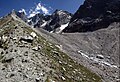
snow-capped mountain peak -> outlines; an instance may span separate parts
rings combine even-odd
[[[45,6],[41,3],[40,3],[36,4],[36,6],[34,8],[30,9],[28,17],[29,18],[33,17],[37,14],[42,13],[44,15],[49,15],[51,10],[51,9]]]
[[[60,33],[60,32],[68,26],[68,22],[69,24],[71,17],[72,19],[72,14],[66,11],[60,10],[56,10],[55,13],[54,11],[52,15],[46,15],[42,14],[38,15],[38,14],[33,17],[31,17],[32,21],[31,20],[32,23],[31,24],[36,28],[37,27],[38,28],[42,28],[50,32]]]
[[[57,13],[57,14],[62,15],[66,14],[63,10],[59,10]]]

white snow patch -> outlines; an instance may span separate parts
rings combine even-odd
[[[43,23],[40,27],[42,27],[46,26],[47,22],[47,21]]]
[[[62,27],[58,27],[61,29],[57,32],[55,33],[60,33],[61,32],[67,27],[69,23],[65,24],[60,26]]]
[[[102,65],[108,66],[114,68],[118,68],[118,66],[111,64],[110,63],[105,61],[106,60],[100,59],[99,59],[95,57],[92,56],[91,58],[88,53],[84,53],[81,49],[80,51],[77,52],[79,53],[84,57],[98,63]],[[102,56],[102,55],[101,54],[101,56]]]
[[[50,31],[50,33],[53,33],[53,31]]]
[[[70,19],[73,17],[69,16],[67,17]]]
[[[27,22],[31,22],[31,19],[30,19],[28,20],[27,21]]]
[[[33,11],[29,14],[28,18],[34,17],[36,14],[41,13],[37,11]]]
[[[61,25],[60,30],[66,29],[64,28],[67,27],[69,23],[63,25]]]
[[[17,12],[21,13],[23,13],[21,12],[25,13],[26,16],[27,14],[25,10],[26,9],[22,9]]]
[[[62,15],[67,14],[65,13],[61,10],[57,12],[59,15]]]

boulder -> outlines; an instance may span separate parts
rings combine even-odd
[[[20,41],[24,41],[27,42],[32,43],[33,39],[33,37],[29,36],[24,36],[22,37],[21,37]]]
[[[63,81],[67,80],[64,78],[66,77],[61,76],[63,77],[61,77]]]
[[[31,34],[30,35],[34,38],[37,36],[35,32],[31,32]]]
[[[7,41],[8,37],[4,35],[2,37],[2,41],[5,42]]]
[[[37,51],[41,49],[41,46],[35,46],[37,47],[34,47],[31,49]]]
[[[97,55],[96,58],[100,59],[104,59],[104,56],[102,55]]]
[[[33,47],[32,50],[38,51],[40,49],[37,47]]]
[[[14,37],[13,40],[17,40],[17,37]]]

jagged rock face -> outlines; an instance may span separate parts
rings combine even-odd
[[[61,24],[65,24],[69,22],[71,18],[72,14],[66,11],[58,10],[56,10],[52,15],[52,20],[50,24],[53,25],[57,22],[58,23],[61,25]]]
[[[52,16],[52,19],[50,23],[49,24],[49,25],[48,29],[49,27],[53,30],[54,30],[62,25],[67,24],[69,21],[70,23],[70,21],[72,14],[68,13],[67,11],[57,10],[52,14],[51,18]]]
[[[28,24],[35,26],[33,25],[36,25],[38,22],[40,26],[42,23],[43,25],[44,15],[39,13],[40,14],[37,14],[34,16],[30,18],[29,17]]]
[[[93,31],[103,28],[107,28],[111,23],[115,22],[119,22],[120,20],[120,0],[85,0],[84,4],[80,6],[80,7],[74,15],[71,20],[69,26],[63,31],[66,32],[82,32]]]
[[[58,28],[62,26],[60,25],[68,24],[66,23],[70,22],[71,16],[72,18],[72,14],[66,11],[58,10],[57,10],[51,15],[45,15],[47,16],[41,15],[39,14],[29,19],[31,20],[32,19],[31,23],[32,21],[34,26],[36,29],[36,27],[45,29],[46,30],[50,32],[51,31],[55,32],[54,31]]]

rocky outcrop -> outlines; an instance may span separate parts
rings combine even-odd
[[[82,32],[93,31],[104,28],[107,28],[111,23],[116,22],[120,22],[120,0],[85,0],[84,4],[80,6],[80,7],[74,15],[71,20],[69,26],[63,31],[66,32]]]
[[[33,39],[33,37],[26,35],[28,36],[25,36],[21,37],[20,41],[24,41],[32,43]]]
[[[44,22],[44,18],[45,18],[43,14],[37,13],[39,14],[37,14],[34,16],[30,18],[28,18],[28,24],[32,25],[33,26],[37,24],[38,23],[40,27]]]
[[[47,30],[51,29],[49,30],[52,31],[54,32],[57,28],[62,27],[60,26],[68,23],[69,23],[72,16],[72,14],[66,11],[58,10],[57,10],[52,14],[51,19],[49,23],[45,28]]]

